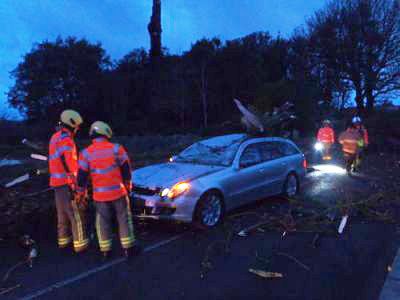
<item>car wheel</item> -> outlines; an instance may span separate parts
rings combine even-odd
[[[211,191],[204,194],[200,199],[197,205],[194,217],[194,223],[196,227],[203,229],[213,228],[219,224],[223,218],[224,214],[224,205],[222,197],[220,193],[213,191]]]
[[[297,175],[294,173],[290,173],[287,177],[284,184],[283,189],[283,195],[287,197],[291,198],[295,196],[299,193],[299,181]]]

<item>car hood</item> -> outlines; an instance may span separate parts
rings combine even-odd
[[[192,164],[186,163],[164,163],[149,166],[133,171],[133,184],[139,186],[149,188],[160,188],[171,187],[175,184],[182,181],[190,181],[202,176],[210,174],[218,171],[224,169],[224,167]]]

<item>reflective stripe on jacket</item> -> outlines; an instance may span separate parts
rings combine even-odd
[[[75,143],[73,139],[72,134],[68,129],[64,128],[54,133],[50,140],[49,147],[49,164],[50,182],[50,186],[55,187],[71,184],[69,177],[69,175],[77,176],[78,167],[78,162],[77,151]],[[62,155],[68,168],[66,171],[62,160]]]
[[[369,142],[369,137],[367,129],[362,125],[358,128],[363,139],[365,147],[366,146],[368,146]]]
[[[325,143],[329,143],[333,144],[335,142],[335,138],[334,131],[332,128],[328,127],[322,127],[324,128],[320,128],[318,132],[317,139],[320,142]]]
[[[339,137],[339,141],[341,145],[342,143],[342,151],[350,154],[356,154],[358,150],[360,145],[363,140],[363,138],[360,134],[358,130],[354,129],[347,129],[346,131],[342,133]]]
[[[125,189],[120,167],[126,162],[130,163],[128,156],[124,148],[118,144],[114,144],[103,138],[98,138],[93,140],[93,143],[87,148],[80,153],[79,162],[79,168],[83,171],[89,173],[92,181],[93,191],[93,199],[96,201],[111,201],[116,200],[127,194],[126,187]]]

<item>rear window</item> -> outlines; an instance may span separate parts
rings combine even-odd
[[[266,143],[261,143],[261,153],[263,161],[268,161],[280,158],[282,155],[281,151],[280,151],[277,143],[273,142],[264,142]]]
[[[282,156],[289,156],[299,154],[299,151],[292,145],[286,142],[277,142],[280,153],[281,151]]]

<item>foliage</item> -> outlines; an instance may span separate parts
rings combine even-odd
[[[353,94],[360,111],[369,115],[381,100],[388,100],[399,91],[400,77],[400,65],[399,30],[400,10],[395,0],[333,0],[307,21],[307,25],[296,30],[290,38],[273,37],[267,32],[258,32],[236,39],[223,42],[219,38],[202,39],[195,42],[188,51],[178,55],[169,54],[167,49],[162,49],[162,55],[154,59],[145,49],[135,49],[118,61],[112,64],[100,44],[93,45],[86,41],[73,38],[58,39],[54,42],[45,41],[34,46],[12,73],[16,83],[8,93],[9,103],[24,113],[29,122],[41,120],[54,125],[61,110],[67,108],[74,108],[82,112],[87,123],[99,119],[110,122],[118,134],[163,133],[194,131],[199,133],[226,127],[232,129],[240,117],[232,98],[238,98],[248,107],[253,107],[261,113],[271,112],[276,107],[288,101],[293,102],[299,121],[299,129],[306,131],[313,129],[317,121],[335,111],[344,111]]]
[[[387,97],[400,89],[400,50],[398,46],[400,42],[400,11],[399,2],[395,0],[333,0],[324,9],[316,13],[314,17],[309,20],[308,27],[312,55],[317,69],[322,75],[322,80],[329,98],[334,91],[344,93],[350,88],[354,90],[356,94],[355,100],[360,113],[370,113],[379,99],[383,96]]]
[[[46,118],[55,121],[58,117],[60,110],[67,108],[75,108],[84,111],[90,111],[93,104],[99,84],[102,80],[103,73],[109,65],[109,61],[100,45],[91,45],[85,40],[78,40],[71,38],[64,40],[59,38],[54,42],[48,41],[35,45],[31,52],[25,55],[24,59],[11,74],[17,80],[8,94],[9,103],[24,113],[29,120],[36,121]]]

